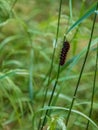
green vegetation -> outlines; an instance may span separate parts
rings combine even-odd
[[[88,1],[82,0],[69,1],[57,0],[0,0],[0,130],[58,130],[98,130],[98,100],[97,102],[98,96],[98,66],[98,17],[97,13],[98,7],[98,2],[95,0]],[[70,44],[70,49],[67,56],[66,62],[63,66],[59,66],[60,54],[63,43],[67,39]]]

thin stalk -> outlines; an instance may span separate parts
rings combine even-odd
[[[95,92],[95,88],[96,84],[95,86],[96,81],[97,69],[98,63],[97,65],[98,59],[98,43],[97,45],[97,52],[96,61],[95,70],[93,84],[92,94],[91,101],[91,105],[89,115],[90,119],[91,117],[91,116],[93,109],[94,96]],[[88,130],[89,126],[89,119],[87,125],[86,130]]]
[[[65,28],[66,32],[64,34],[64,39],[66,38],[67,32],[68,29],[70,24],[72,23],[72,17],[73,19],[72,15],[73,17],[72,12],[72,0],[69,0],[69,8],[70,10],[69,11],[70,15],[69,15],[67,28]],[[64,41],[65,41],[66,40],[64,40]]]
[[[98,59],[98,42],[97,44],[97,48],[96,59],[95,70],[93,82],[92,94],[91,101],[91,106],[89,114],[90,119],[92,114],[93,108],[94,96],[95,92],[96,80],[97,73]],[[88,130],[89,126],[89,121],[88,119],[86,130]],[[98,8],[98,2],[97,4],[97,8]],[[97,10],[98,9],[96,9],[96,10]]]
[[[56,36],[55,45],[53,51],[51,64],[49,74],[48,83],[47,84],[45,93],[42,107],[44,107],[47,96],[48,88],[50,81],[52,71],[53,67],[53,63],[56,49],[58,37],[59,32],[60,18],[61,14],[62,0],[60,0],[59,9],[58,20],[57,27],[57,31]],[[39,122],[38,128],[39,130],[41,123],[41,118]],[[42,114],[43,114],[43,113],[42,112]],[[42,116],[42,115],[41,114],[41,116]]]
[[[78,26],[78,28],[76,28],[76,30],[71,40],[69,41],[72,42],[72,40],[76,38],[77,34],[78,34],[79,28],[81,25],[80,23]],[[80,11],[79,18],[79,20],[82,15],[84,11],[85,0],[84,2],[83,0],[82,5]]]
[[[32,73],[33,69],[33,53],[32,48],[31,46],[30,55],[30,60],[29,73],[29,95],[31,103],[33,103],[33,96],[34,92],[32,91],[34,91],[33,84],[33,80],[32,79],[33,75],[33,71]]]
[[[77,92],[80,82],[81,78],[85,65],[88,55],[90,48],[92,38],[94,30],[94,28],[96,20],[96,13],[95,15],[92,27],[92,29],[89,42],[88,46],[84,60],[80,73],[76,87],[73,97],[69,111],[68,115],[66,119],[66,127],[68,124],[71,113],[72,108],[74,103]]]
[[[59,12],[58,17],[57,31],[56,36],[55,44],[53,52],[51,64],[49,76],[46,90],[44,98],[43,106],[45,103],[48,90],[48,88],[49,84],[52,71],[53,67],[53,63],[56,49],[58,37],[59,32],[60,18],[61,14],[61,10],[62,0],[60,0]]]
[[[11,7],[11,12],[17,2],[17,0],[14,0],[14,1]]]
[[[32,69],[33,71],[33,54],[34,56],[33,51],[32,39],[30,33],[26,30],[24,31],[28,34],[27,35],[29,41],[30,47],[30,59],[29,63],[30,61],[29,72],[29,94],[31,105],[33,103],[32,98],[33,100],[33,93],[34,95],[33,90],[34,92],[33,88],[34,90],[33,85],[33,79],[32,81],[33,74]]]
[[[71,42],[74,40],[72,39],[77,39],[77,35],[79,31],[80,26],[81,28],[81,22],[76,29],[76,30],[73,36],[70,41]],[[80,19],[84,11],[84,7],[85,3],[83,0],[82,5],[80,10],[79,19]],[[75,54],[77,46],[77,42],[73,42],[73,56]]]
[[[55,90],[57,85],[60,71],[60,65],[59,63],[58,70],[57,77],[53,88],[52,93],[49,100],[48,105],[49,106],[51,106],[51,104]],[[49,110],[50,109],[47,109],[45,115],[41,128],[41,130],[42,130],[44,125],[46,121],[46,116],[49,116],[50,115]]]
[[[72,11],[72,0],[69,0],[69,4],[70,12],[70,23],[71,23],[73,18]]]

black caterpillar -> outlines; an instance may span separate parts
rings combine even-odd
[[[70,46],[70,45],[68,41],[65,41],[63,44],[63,45],[60,56],[60,64],[61,66],[64,65],[66,58],[68,50],[69,52]]]

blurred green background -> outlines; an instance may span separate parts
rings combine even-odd
[[[43,102],[45,86],[46,86],[47,82],[48,75],[51,63],[51,59],[53,51],[53,44],[56,37],[57,26],[59,6],[59,0],[16,0],[18,1],[10,0],[0,0],[0,130],[32,130],[32,118],[35,113],[41,108]],[[98,1],[96,0],[72,0],[72,17],[70,13],[69,0],[63,0],[61,15],[59,30],[58,43],[55,56],[53,69],[50,83],[49,84],[49,88],[48,97],[50,96],[55,79],[56,78],[60,52],[64,35],[70,26],[77,20],[89,9]],[[83,63],[85,52],[83,52],[75,63],[66,65],[63,67],[61,69],[59,80],[55,94],[59,94],[56,105],[64,107],[69,107],[70,105],[78,78],[82,63]],[[82,112],[88,116],[89,111],[92,92],[93,79],[94,75],[96,52],[96,43],[90,52],[87,60],[85,68],[75,102],[74,109],[78,110]],[[76,28],[70,32],[67,36],[67,38],[70,43],[70,51],[67,57],[67,64],[73,58],[79,54],[88,44],[92,27],[93,19],[93,15],[92,15]],[[69,126],[69,130],[82,130],[85,128],[87,121],[85,118],[79,117],[74,113],[70,120]],[[92,120],[98,123],[98,100],[97,102],[98,96],[98,81],[96,81],[96,84],[94,100],[94,108],[92,116]],[[97,43],[98,39],[98,19],[97,17],[93,38],[93,42]],[[63,122],[65,122],[66,113],[64,112],[57,111],[53,113],[58,117],[65,115]],[[97,130],[94,126],[90,124],[89,130]],[[34,121],[38,123],[40,116],[36,117],[36,121]],[[97,73],[97,80],[98,78],[98,71]]]

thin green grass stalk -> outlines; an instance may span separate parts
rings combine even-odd
[[[49,74],[48,78],[49,76],[48,81],[48,82],[46,86],[46,90],[45,93],[42,107],[44,107],[46,101],[48,89],[50,81],[52,71],[53,67],[53,63],[56,49],[58,37],[59,32],[60,18],[61,14],[62,0],[60,0],[59,9],[58,19],[57,30],[55,43],[53,51],[51,64]],[[38,130],[40,128],[41,122],[41,118],[38,126]],[[43,113],[42,112],[42,114],[43,114]],[[41,114],[41,116],[42,116],[42,115]]]
[[[58,17],[57,31],[56,36],[55,44],[52,57],[51,65],[49,75],[47,86],[44,98],[43,105],[43,107],[45,103],[48,90],[48,88],[50,80],[53,67],[53,63],[56,49],[58,37],[59,31],[60,20],[61,12],[62,0],[60,0],[59,12]]]
[[[33,78],[33,72],[32,74],[33,68],[33,53],[32,48],[31,46],[30,58],[30,62],[29,75],[29,95],[31,103],[33,103],[33,93],[34,95],[33,89],[34,91],[32,76]]]
[[[72,11],[73,13],[72,8],[72,0],[69,0],[69,11],[70,15],[69,15],[67,28],[65,28],[66,32],[64,34],[64,41],[65,41],[67,33],[68,30],[70,25],[72,23],[73,15]]]
[[[84,15],[71,26],[64,35],[66,35],[71,31],[77,26],[81,23],[92,14],[93,14],[96,9],[96,4],[94,4],[94,6],[87,11]]]
[[[73,18],[72,9],[72,0],[69,0],[69,4],[70,14],[70,23],[71,23]]]
[[[60,65],[59,63],[57,76],[55,83],[53,87],[52,93],[49,100],[48,105],[48,107],[52,105],[51,104],[55,90],[57,85],[59,76],[60,69]],[[45,116],[42,123],[41,130],[42,130],[44,125],[45,125],[46,119],[46,117],[50,115],[50,112],[47,108],[45,115]]]
[[[33,72],[33,49],[32,51],[33,48],[31,35],[30,34],[26,28],[24,28],[24,32],[25,31],[29,41],[30,47],[31,45],[30,54],[30,60],[29,73],[29,88],[28,86],[29,90],[29,95],[31,106],[33,102],[33,98],[34,90],[32,77],[33,75],[32,70]]]
[[[95,92],[95,88],[96,84],[95,86],[96,82],[97,69],[98,63],[97,65],[98,59],[98,43],[97,45],[97,50],[96,61],[95,70],[94,77],[93,86],[92,93],[91,102],[91,106],[89,114],[90,119],[92,114],[93,109],[94,97]],[[88,130],[89,126],[89,119],[87,125],[86,130]]]
[[[94,95],[95,94],[95,87],[96,87],[97,66],[98,66],[98,43],[97,43],[97,51],[96,51],[96,64],[95,64],[95,73],[94,73],[94,79],[93,79],[93,88],[92,87],[91,108],[90,107],[89,118],[91,118],[92,112],[93,111]],[[88,119],[88,122],[87,122],[87,127],[86,127],[86,130],[88,130],[89,127],[89,124],[90,123]],[[96,12],[98,8],[98,3],[97,3]],[[97,15],[95,15],[95,20]],[[96,13],[97,14],[97,13]]]
[[[80,73],[76,87],[73,97],[69,111],[68,115],[66,119],[66,127],[67,127],[71,113],[72,108],[76,97],[77,92],[80,82],[81,78],[85,65],[89,52],[92,38],[94,30],[94,28],[96,20],[96,15],[98,14],[95,13],[94,21],[93,22],[92,29],[89,42],[88,46],[84,60]],[[97,7],[96,8],[97,10]]]
[[[69,41],[72,42],[73,40],[73,39],[77,38],[77,35],[79,31],[79,29],[81,25],[81,22],[76,29],[76,30],[71,40]],[[84,2],[83,0],[80,11],[79,17],[80,19],[84,11],[85,0]],[[75,54],[77,47],[77,42],[73,43],[73,56]]]
[[[12,2],[11,10],[11,12],[17,2],[19,0],[14,0],[13,4]]]

